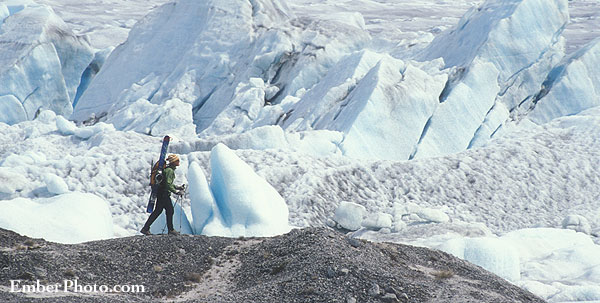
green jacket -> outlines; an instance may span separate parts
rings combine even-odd
[[[173,183],[175,178],[174,168],[170,166],[169,166],[165,168],[163,172],[164,182],[163,186],[169,192],[176,193],[177,191]]]

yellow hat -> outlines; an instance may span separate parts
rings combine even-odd
[[[179,158],[176,154],[172,154],[167,157],[167,161],[170,163],[179,162]]]

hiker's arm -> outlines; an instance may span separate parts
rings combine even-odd
[[[173,183],[175,178],[175,175],[174,170],[170,169],[168,169],[164,171],[166,184],[166,187],[169,192],[176,193],[177,191]]]

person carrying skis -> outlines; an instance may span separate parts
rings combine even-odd
[[[179,164],[180,161],[178,155],[172,154],[167,157],[168,165],[163,172],[163,180],[159,187],[157,194],[157,200],[155,209],[154,209],[140,232],[145,235],[151,235],[150,228],[151,224],[157,219],[164,209],[166,210],[166,218],[168,230],[168,234],[173,235],[180,234],[173,228],[173,218],[174,210],[170,196],[170,193],[174,193],[180,195],[184,194],[183,193],[184,186],[176,186],[173,184],[175,177],[175,173],[174,171]]]

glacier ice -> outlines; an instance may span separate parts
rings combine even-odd
[[[184,141],[176,142],[170,146],[174,152],[181,153],[188,153],[194,151],[209,151],[220,142],[231,148],[237,150],[241,149],[264,150],[276,149],[313,155],[318,156],[326,156],[334,154],[341,154],[339,145],[343,139],[343,135],[341,132],[325,130],[290,132],[285,132],[280,126],[274,125],[256,127],[240,134],[216,135],[187,139]]]
[[[176,98],[167,100],[161,105],[154,104],[145,99],[141,98],[133,102],[128,104],[118,110],[114,111],[112,115],[106,118],[106,123],[111,123],[117,129],[125,131],[132,130],[137,132],[155,136],[174,135],[181,137],[195,137],[195,129],[193,125],[191,112],[192,106]],[[142,116],[138,113],[144,113]]]
[[[114,50],[99,73],[79,99],[71,118],[80,121],[87,119],[92,114],[99,116],[119,110],[141,98],[158,105],[175,98],[191,105],[194,123],[198,132],[207,129],[206,135],[245,131],[249,128],[276,123],[282,114],[285,103],[309,89],[342,57],[362,48],[371,38],[364,29],[356,27],[361,22],[341,22],[337,20],[316,20],[305,18],[294,18],[284,1],[209,1],[203,2],[182,0],[175,3],[167,4],[152,12],[132,29],[128,41]]]
[[[52,42],[31,50],[29,75],[49,68],[54,78],[64,78],[64,86],[49,81],[43,83],[51,92],[43,103],[32,102],[39,92],[31,85],[23,91],[1,93],[2,121],[10,124],[34,117],[44,107],[68,117],[72,106],[76,108],[70,118],[81,122],[92,115],[120,129],[155,135],[174,134],[182,138],[193,138],[198,130],[206,138],[242,133],[239,137],[230,137],[230,141],[253,139],[243,146],[269,146],[266,139],[245,135],[249,130],[262,128],[263,134],[276,135],[277,143],[270,146],[298,149],[297,132],[328,130],[336,132],[343,138],[328,141],[333,144],[327,151],[358,158],[401,160],[441,155],[483,145],[504,127],[527,116],[538,124],[594,106],[595,73],[584,66],[594,66],[597,41],[554,67],[564,55],[562,31],[569,18],[566,0],[539,1],[535,0],[488,1],[467,13],[456,27],[441,34],[416,57],[421,63],[369,50],[370,37],[359,13],[322,19],[296,18],[284,1],[243,3],[235,0],[199,2],[182,0],[156,9],[134,27],[127,42],[115,49],[107,59],[108,50],[93,55],[81,39],[72,35],[66,43],[47,32],[39,39]],[[45,7],[30,3],[21,7],[3,10],[14,15],[2,27],[9,30],[14,17],[60,25],[62,21]],[[280,125],[285,131],[283,137],[275,132],[265,132],[271,125]],[[56,56],[47,55],[53,48]],[[198,17],[188,12],[200,12]]]
[[[425,67],[425,71],[412,63],[406,63],[401,60],[369,51],[361,51],[348,56],[331,68],[326,76],[312,89],[305,94],[290,111],[290,115],[284,119],[283,126],[290,130],[328,129],[342,132],[345,136],[339,147],[345,155],[360,158],[371,158],[393,160],[404,160],[408,159],[420,138],[421,132],[438,104],[438,98],[448,77],[436,68]]]
[[[255,60],[246,53],[251,50],[253,41],[263,32],[258,25],[272,27],[284,17],[287,9],[278,2],[257,1],[255,5],[262,6],[268,13],[261,8],[252,6],[251,2],[229,1],[213,1],[201,2],[184,0],[167,4],[152,12],[132,29],[127,42],[114,50],[97,77],[82,96],[75,110],[73,118],[79,120],[87,118],[93,111],[97,114],[108,111],[114,102],[133,102],[142,97],[156,103],[169,99],[177,98],[192,105],[196,114],[199,109],[221,86],[228,87],[232,77],[240,71],[237,65],[244,66]],[[217,101],[207,102],[219,107],[226,105],[232,95],[226,88]],[[126,92],[135,90],[137,86],[147,86],[146,95],[132,97]],[[257,69],[263,67],[258,64]]]
[[[25,109],[19,100],[12,94],[0,96],[0,122],[2,122],[11,125],[28,119]]]
[[[17,198],[10,200],[2,201],[3,211],[0,215],[0,227],[12,230],[25,235],[36,238],[40,237],[50,241],[65,243],[76,243],[111,238],[113,237],[113,224],[109,204],[103,199],[94,194],[74,192],[55,196],[51,198],[41,198],[37,199]]]
[[[485,11],[472,10],[455,30],[458,36],[489,29],[487,47],[466,49],[469,59],[447,58],[417,62],[372,51],[361,15],[349,13],[326,16],[325,20],[281,16],[282,23],[273,23],[272,4],[286,11],[285,3],[252,1],[256,27],[235,37],[249,38],[230,49],[189,49],[190,59],[177,58],[167,75],[153,69],[125,85],[107,105],[108,115],[95,117],[123,129],[156,135],[175,132],[182,137],[194,134],[195,122],[204,123],[203,135],[171,145],[197,164],[178,170],[178,177],[202,189],[191,196],[208,196],[204,208],[191,204],[194,233],[241,235],[246,227],[241,224],[227,225],[201,170],[209,166],[209,151],[220,142],[239,150],[235,152],[278,191],[289,206],[289,221],[298,226],[319,225],[335,211],[331,201],[351,200],[364,206],[374,215],[361,223],[374,228],[388,224],[389,212],[394,213],[394,234],[432,235],[431,230],[448,230],[464,236],[481,235],[474,222],[483,222],[497,234],[528,226],[561,226],[560,220],[569,213],[588,216],[592,235],[598,234],[597,196],[591,191],[598,182],[597,154],[600,130],[596,72],[598,47],[596,41],[563,61],[561,26],[566,16],[565,1],[522,1],[488,1],[481,9],[500,10],[500,15],[483,19]],[[117,236],[134,234],[147,216],[143,211],[147,181],[145,174],[150,159],[156,156],[156,139],[131,132],[115,132],[105,123],[81,128],[61,117],[36,109],[36,119],[11,126],[0,122],[0,155],[0,199],[22,197],[33,199],[49,192],[43,176],[49,173],[67,182],[72,189],[92,192],[111,202]],[[542,230],[537,239],[512,240],[507,247],[516,247],[522,260],[519,287],[540,290],[548,300],[598,299],[598,246],[590,242],[597,237],[566,231]],[[503,266],[504,251],[495,256],[498,245],[497,239],[467,244],[469,258],[510,276],[516,266]],[[0,120],[12,124],[31,118],[16,93],[0,95]],[[395,160],[443,154],[485,144],[489,146],[461,153],[415,161],[357,161],[332,154]],[[97,55],[83,75],[73,104],[76,108],[78,99],[104,59]],[[388,104],[413,105],[401,111],[408,123],[394,125],[389,118]],[[0,2],[0,20],[27,10],[30,4],[10,7]],[[513,121],[520,122],[514,133],[490,142],[489,138],[505,131]],[[203,35],[198,44],[211,47],[218,31],[214,28],[211,35]],[[407,99],[427,101],[403,103],[387,95],[407,91]],[[403,214],[392,209],[415,202],[423,206]],[[580,218],[568,221],[567,227],[588,229]],[[131,36],[130,51],[142,51]],[[184,219],[189,206],[185,205],[177,215]],[[137,33],[148,29],[148,23],[141,22]],[[231,9],[227,2],[208,4]],[[213,62],[204,68],[196,62]],[[444,134],[451,130],[458,138]]]
[[[424,128],[417,146],[410,158],[421,158],[462,151],[468,148],[471,140],[471,134],[475,133],[485,118],[486,114],[493,105],[496,94],[499,88],[497,82],[499,72],[493,64],[486,61],[476,59],[472,62],[468,72],[460,82],[456,84],[443,102],[436,109]]]
[[[385,228],[391,229],[393,224],[393,219],[392,215],[380,212],[367,215],[365,219],[362,221],[361,225],[367,229],[378,230]]]
[[[214,197],[204,174],[200,166],[196,161],[189,164],[188,173],[189,190],[191,203],[191,210],[193,221],[192,227],[195,234],[201,234],[208,221],[214,214],[217,210],[212,210],[216,207],[216,203]]]
[[[521,262],[522,279],[515,284],[526,289],[540,294],[548,293],[545,297],[552,301],[580,301],[595,300],[599,299],[600,289],[598,283],[600,279],[598,268],[600,261],[597,257],[600,252],[600,246],[595,244],[588,235],[571,230],[542,228],[514,230],[500,238],[519,251]],[[551,282],[546,281],[569,281],[569,283]],[[532,264],[536,260],[541,260],[538,264]],[[544,289],[538,293],[540,286]]]
[[[9,168],[5,167],[0,167],[0,194],[7,194],[12,195],[18,190],[22,190],[27,182],[26,177],[19,173]]]
[[[9,16],[10,16],[10,12],[8,7],[7,7],[5,3],[0,3],[0,26],[1,26],[5,19]]]
[[[49,173],[44,176],[44,181],[46,185],[48,192],[59,195],[62,194],[69,192],[68,186],[64,180],[57,176]]]
[[[14,3],[8,8],[10,16],[5,18],[1,25],[0,40],[0,52],[4,55],[0,56],[0,91],[3,113],[0,117],[0,122],[13,124],[20,121],[33,120],[40,110],[47,109],[63,115],[70,115],[73,109],[72,103],[81,79],[81,75],[93,58],[93,52],[86,41],[80,37],[74,35],[65,23],[53,11],[50,7],[24,1],[20,6]]]
[[[522,102],[536,93],[550,70],[564,55],[564,39],[561,34],[569,20],[567,0],[542,1],[538,0],[519,0],[501,1],[491,0],[483,3],[480,7],[471,9],[454,28],[439,35],[432,42],[419,56],[419,60],[429,60],[441,57],[452,72],[444,92],[440,97],[441,104],[432,117],[414,154],[415,158],[458,152],[475,145],[480,145],[489,140],[500,127],[511,118],[508,114]]]
[[[211,170],[211,180],[209,186],[203,172],[197,163],[193,162],[189,166],[190,197],[192,206],[193,226],[195,232],[213,236],[217,235],[230,237],[249,236],[270,236],[282,234],[288,232],[291,228],[288,223],[289,210],[285,201],[274,188],[231,150],[223,144],[219,144],[212,149],[210,156]]]
[[[564,55],[564,39],[561,34],[569,19],[567,0],[514,0],[506,1],[490,0],[466,13],[457,26],[439,35],[416,57],[420,62],[392,57],[369,49],[371,40],[360,14],[315,19],[293,16],[284,1],[267,2],[217,1],[200,2],[181,0],[163,6],[151,13],[132,29],[128,41],[113,51],[96,77],[78,100],[71,118],[81,122],[93,115],[115,124],[117,129],[157,135],[173,132],[189,138],[194,136],[193,127],[203,138],[241,133],[271,125],[280,125],[288,135],[299,131],[330,130],[339,132],[344,136],[337,146],[344,155],[360,158],[403,160],[447,154],[483,145],[505,125],[520,120],[530,112],[521,110],[535,98],[548,74]],[[132,116],[139,111],[151,113],[143,118]],[[181,104],[173,112],[174,101]]]
[[[591,234],[591,227],[588,220],[583,216],[579,215],[568,215],[563,219],[562,223],[562,227],[566,229],[570,229],[587,234]]]
[[[362,205],[356,203],[343,201],[339,204],[335,210],[333,220],[339,224],[343,228],[354,231],[360,229],[364,218],[367,214],[366,208]]]
[[[532,102],[536,102],[528,108],[531,112],[527,117],[535,123],[542,124],[559,117],[577,114],[587,109],[600,105],[600,73],[597,68],[600,64],[600,38],[592,41],[584,47],[567,57],[549,73],[544,85],[538,94]]]
[[[503,278],[513,282],[519,281],[521,276],[520,257],[519,252],[510,242],[495,238],[487,237],[489,238],[458,238],[450,240],[440,245],[438,248],[439,249],[480,266],[498,275]]]
[[[95,135],[103,132],[114,131],[115,129],[113,125],[102,122],[96,124],[91,126],[87,126],[77,127],[73,122],[68,120],[62,116],[56,116],[56,127],[59,132],[64,135],[73,135],[81,139],[86,140]]]

